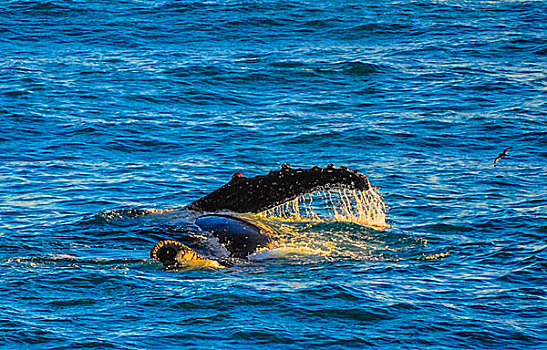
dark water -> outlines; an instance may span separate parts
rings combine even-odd
[[[0,346],[7,348],[276,348],[281,349],[324,348],[538,349],[547,347],[547,3],[540,1],[403,2],[355,1],[82,1],[10,0],[0,4],[0,319]],[[299,255],[251,262],[220,271],[166,271],[148,259],[149,250],[158,239],[172,238],[184,230],[184,211],[176,210],[225,183],[237,170],[251,176],[277,169],[284,162],[303,167],[332,163],[349,166],[367,174],[387,202],[389,229],[378,231],[350,224],[328,223],[302,229],[309,245],[335,245],[330,255]],[[493,168],[493,160],[506,146],[513,149]]]

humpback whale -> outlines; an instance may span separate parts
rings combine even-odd
[[[259,249],[267,248],[273,241],[275,236],[270,228],[256,223],[241,216],[246,213],[257,214],[293,200],[302,195],[320,190],[342,189],[366,191],[373,189],[367,177],[357,171],[344,167],[336,167],[331,164],[324,168],[316,166],[309,169],[293,169],[289,164],[283,164],[280,170],[272,171],[265,175],[259,175],[249,178],[236,173],[227,184],[188,205],[186,209],[199,213],[194,224],[217,239],[226,248],[231,258],[246,259]],[[151,258],[158,260],[168,269],[183,268],[187,266],[217,268],[224,268],[224,263],[205,257],[183,243],[173,240],[163,240],[154,245],[150,253]]]

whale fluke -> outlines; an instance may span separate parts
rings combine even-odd
[[[266,175],[260,175],[250,178],[242,176],[233,176],[230,182],[202,198],[191,203],[188,208],[195,211],[215,212],[227,210],[237,213],[258,213],[291,200],[301,195],[323,189],[343,188],[366,191],[372,187],[368,178],[357,171],[342,167],[338,168],[330,164],[326,168],[314,167],[307,169],[294,169],[284,164],[280,170],[271,172]]]

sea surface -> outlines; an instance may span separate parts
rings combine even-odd
[[[547,349],[547,1],[326,1],[4,0],[0,6],[0,348],[13,349],[364,349]],[[388,228],[378,229],[346,222],[294,223],[279,226],[299,234],[290,251],[220,269],[169,271],[148,257],[151,247],[161,239],[177,239],[188,227],[184,206],[228,182],[235,171],[251,177],[278,169],[283,162],[298,168],[343,164],[366,175],[385,201]],[[510,146],[509,154],[493,166],[496,156]]]

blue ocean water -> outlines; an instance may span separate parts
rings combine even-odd
[[[461,349],[547,349],[547,3],[542,1],[298,1],[6,0],[0,4],[0,294],[0,346],[4,348],[95,349],[187,348],[290,349],[394,348]],[[375,230],[345,223],[327,223],[304,229],[309,244],[333,244],[337,249],[327,256],[291,256],[245,263],[220,271],[167,271],[149,259],[149,250],[159,239],[176,237],[185,205],[226,183],[235,171],[251,177],[278,168],[286,161],[296,167],[346,165],[367,175],[387,202],[389,229]],[[508,146],[513,148],[494,168],[493,159]]]

